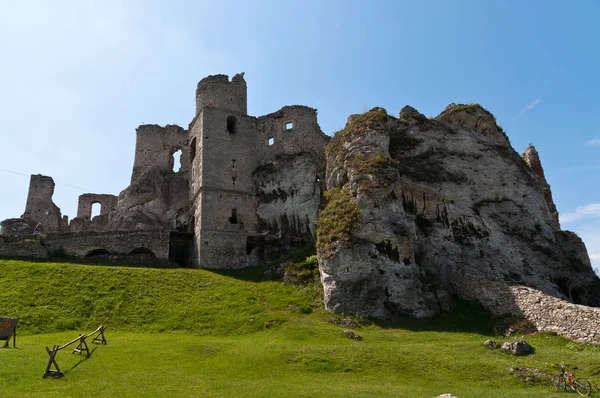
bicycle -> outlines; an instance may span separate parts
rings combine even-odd
[[[552,376],[551,381],[551,389],[554,391],[566,391],[567,384],[572,390],[576,391],[579,395],[584,396],[590,396],[592,389],[590,382],[584,378],[579,378],[575,379],[575,373],[567,373],[563,364],[555,365],[561,368],[561,373],[557,375]],[[573,367],[574,370],[578,369],[577,367]]]

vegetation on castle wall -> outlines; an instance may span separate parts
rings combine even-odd
[[[384,167],[392,166],[395,163],[392,159],[384,155],[378,147],[375,154],[358,154],[352,157],[349,161],[349,166],[354,169],[357,173],[361,173],[372,174],[377,170]]]
[[[340,153],[343,143],[351,140],[355,137],[359,136],[370,130],[377,129],[384,129],[388,121],[394,119],[392,116],[388,115],[385,109],[380,107],[376,107],[365,113],[355,116],[346,124],[345,128],[337,132],[326,147],[326,156],[330,159],[336,156]]]
[[[334,188],[325,192],[325,207],[320,211],[317,227],[317,249],[325,259],[330,256],[334,247],[337,242],[348,242],[350,239],[350,232],[361,219],[361,213],[353,199],[351,193],[348,189],[340,188]]]

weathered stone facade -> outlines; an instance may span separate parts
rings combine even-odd
[[[247,89],[243,74],[239,74],[230,79],[224,75],[209,76],[198,83],[196,94],[196,113],[187,130],[178,126],[141,125],[137,129],[136,147],[130,185],[117,196],[89,193],[80,196],[77,216],[69,224],[52,201],[54,183],[49,176],[32,176],[24,223],[4,221],[3,234],[32,233],[30,224],[42,224],[44,233],[53,237],[47,241],[63,242],[66,252],[79,256],[86,256],[95,244],[92,237],[98,235],[105,246],[97,248],[113,253],[126,253],[134,236],[122,231],[166,231],[172,243],[165,245],[150,241],[144,246],[159,258],[170,259],[183,265],[208,268],[236,268],[272,260],[294,247],[313,242],[325,167],[324,149],[329,139],[318,126],[316,110],[303,106],[288,106],[261,118],[247,115]],[[95,202],[101,205],[100,214],[92,219],[91,208]],[[180,169],[174,170],[174,153],[180,153]],[[77,233],[85,237],[81,242]]]

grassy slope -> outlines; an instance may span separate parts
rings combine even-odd
[[[431,397],[448,391],[463,397],[558,397],[565,394],[550,394],[544,386],[523,384],[509,374],[508,367],[537,367],[551,372],[553,363],[564,362],[580,366],[579,374],[599,384],[600,379],[591,373],[600,369],[600,349],[572,343],[556,336],[540,335],[526,338],[538,349],[534,355],[518,358],[485,349],[480,345],[489,335],[486,315],[473,306],[465,306],[461,315],[449,315],[433,320],[405,320],[365,326],[358,331],[365,339],[357,343],[342,336],[342,328],[328,323],[330,315],[318,309],[308,313],[313,300],[310,292],[274,282],[252,282],[200,270],[152,270],[0,261],[0,315],[21,317],[21,326],[17,349],[0,349],[0,393],[1,397],[84,396],[166,396],[173,397],[202,396],[386,396]],[[66,376],[59,380],[41,378],[47,359],[43,346],[66,342],[81,332],[92,330],[101,323],[107,325],[108,346],[100,346],[87,361],[66,351],[59,353],[58,362]],[[264,326],[271,320],[277,321],[271,329]],[[49,333],[70,328],[77,331]]]

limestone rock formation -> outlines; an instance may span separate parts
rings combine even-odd
[[[452,307],[454,297],[464,297],[462,283],[466,279],[526,285],[556,297],[587,305],[600,305],[600,288],[582,241],[573,233],[559,230],[553,204],[543,188],[547,185],[535,168],[539,163],[525,161],[514,150],[492,114],[478,105],[451,105],[435,119],[428,119],[411,107],[405,107],[398,118],[388,115],[384,109],[376,108],[364,114],[351,116],[345,128],[334,136],[327,148],[326,201],[318,222],[318,254],[326,308],[334,311],[384,318],[391,314],[404,314],[419,317],[430,316]]]
[[[187,178],[181,173],[175,173],[171,170],[158,166],[152,166],[141,173],[131,185],[120,193],[117,207],[115,211],[109,213],[108,230],[129,230],[134,229],[171,228],[170,221],[175,220],[181,225],[186,224],[189,211],[189,191]]]

